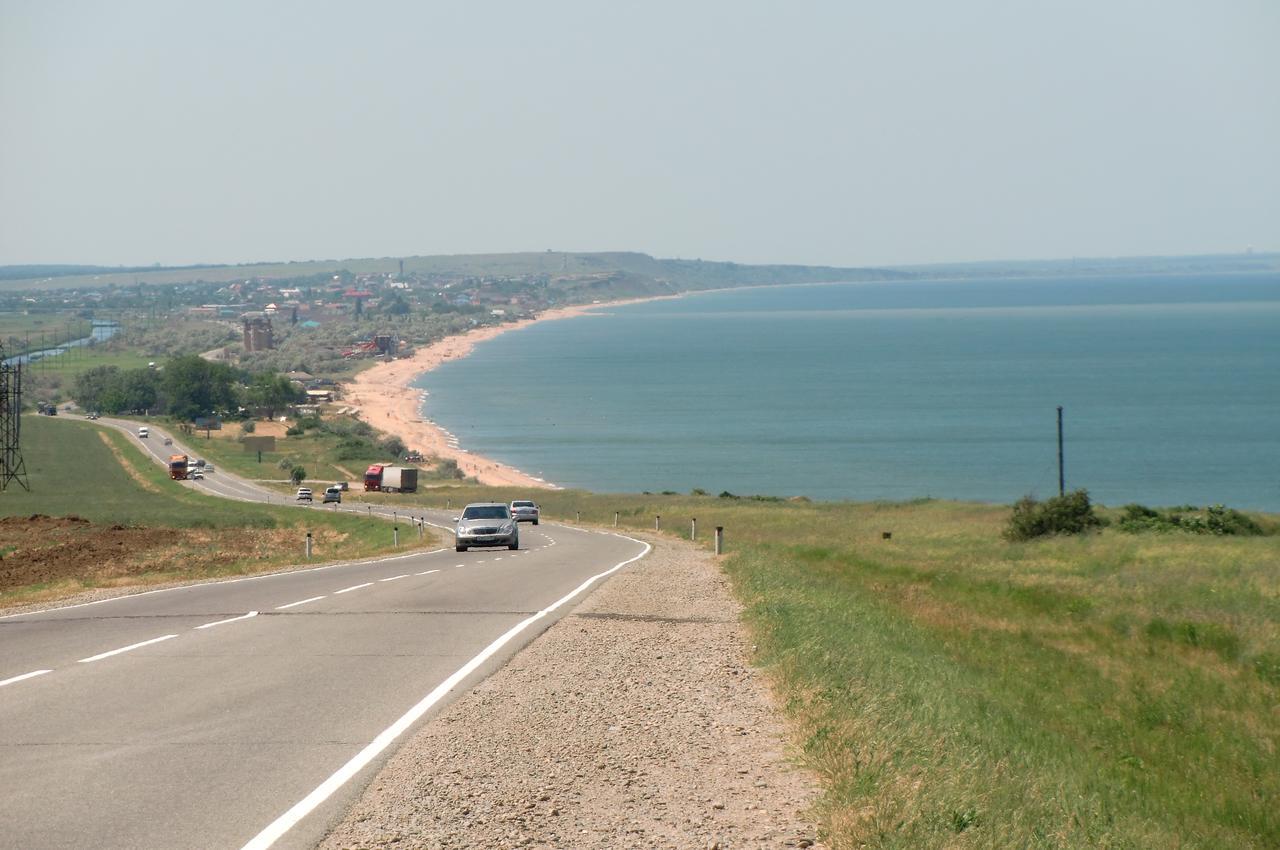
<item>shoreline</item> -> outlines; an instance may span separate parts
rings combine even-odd
[[[453,459],[464,475],[488,486],[513,486],[544,489],[560,489],[555,484],[461,447],[456,437],[426,416],[426,392],[410,385],[419,376],[433,370],[446,362],[468,356],[477,344],[536,323],[589,315],[596,310],[638,303],[683,297],[679,295],[664,295],[553,308],[533,317],[499,325],[481,327],[444,338],[419,349],[410,357],[375,364],[342,384],[343,398],[353,414],[379,431],[399,437],[408,449],[415,449],[425,456]]]

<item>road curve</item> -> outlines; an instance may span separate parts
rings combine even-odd
[[[647,544],[620,536],[548,523],[521,529],[521,550],[491,549],[457,553],[449,548],[161,590],[39,612],[0,616],[0,831],[4,846],[126,848],[309,847],[315,845],[385,758],[400,735],[486,675],[567,611],[599,580],[647,553]],[[245,501],[266,500],[267,490],[219,470],[200,489]],[[164,433],[152,427],[152,437],[138,441],[159,461],[183,445],[163,446]],[[448,518],[438,511],[420,511],[429,522],[447,527]],[[108,422],[135,435],[132,423]]]

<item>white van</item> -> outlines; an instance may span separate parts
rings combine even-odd
[[[138,428],[138,438],[148,438],[149,434],[149,430],[147,426],[142,426]]]

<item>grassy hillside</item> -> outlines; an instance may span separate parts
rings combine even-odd
[[[23,452],[32,489],[28,493],[13,483],[0,496],[0,517],[75,516],[89,521],[64,540],[45,541],[49,546],[33,546],[30,540],[15,541],[22,533],[21,521],[0,522],[0,606],[66,595],[93,586],[139,584],[237,574],[276,568],[304,560],[303,542],[307,531],[313,534],[315,561],[367,556],[392,550],[390,524],[361,516],[236,502],[206,495],[169,480],[165,471],[142,455],[133,442],[119,432],[95,427],[83,421],[31,416],[22,421]],[[168,533],[134,535],[146,551],[122,551],[105,573],[95,561],[94,536],[122,527]],[[405,546],[438,545],[438,539],[427,538],[420,544],[415,534],[401,534]],[[45,550],[55,546],[71,547],[61,554]],[[24,581],[24,566],[31,567],[31,581]],[[84,550],[86,557],[76,557],[76,546]]]
[[[1130,535],[1111,529],[1085,537],[1012,544],[999,536],[1010,510],[1001,506],[930,501],[902,504],[776,502],[681,496],[594,495],[561,491],[536,495],[546,515],[612,526],[615,510],[623,527],[652,529],[658,514],[664,531],[688,537],[693,516],[705,544],[714,525],[726,527],[726,569],[743,604],[761,664],[769,670],[796,730],[803,761],[818,772],[826,788],[821,814],[832,848],[1015,847],[1258,848],[1280,844],[1280,517],[1254,515],[1272,533],[1262,537],[1209,537],[1180,533]],[[530,495],[509,490],[453,487],[422,497],[433,504]]]

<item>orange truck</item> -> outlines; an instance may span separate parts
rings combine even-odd
[[[171,479],[176,480],[185,480],[188,476],[188,470],[189,460],[187,455],[184,454],[170,455],[168,466]]]

